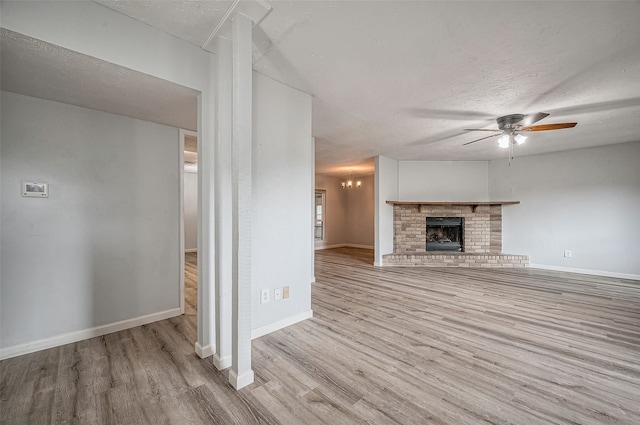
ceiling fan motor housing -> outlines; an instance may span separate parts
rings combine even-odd
[[[514,129],[517,123],[518,123],[524,119],[525,115],[521,114],[512,114],[501,117],[497,118],[497,122],[499,130],[505,130]]]

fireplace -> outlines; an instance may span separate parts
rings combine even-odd
[[[426,217],[426,251],[464,252],[463,235],[464,218],[460,217]]]
[[[386,201],[393,206],[393,253],[383,254],[381,265],[390,266],[491,268],[523,268],[529,265],[528,255],[507,254],[502,252],[502,205],[517,205],[519,201],[486,202]],[[427,236],[436,232],[436,236]]]

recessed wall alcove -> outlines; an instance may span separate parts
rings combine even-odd
[[[396,266],[455,267],[482,267],[491,268],[496,267],[513,268],[529,266],[529,258],[525,255],[506,254],[502,252],[502,209],[504,205],[520,204],[518,201],[492,202],[418,202],[386,201],[393,206],[394,212],[393,224],[394,228],[394,252],[383,256],[383,265]],[[460,252],[442,251],[427,251],[427,217],[461,217],[464,246],[464,250]]]

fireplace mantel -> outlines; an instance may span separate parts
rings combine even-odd
[[[472,212],[475,212],[477,206],[484,205],[510,205],[519,204],[521,201],[471,201],[467,202],[463,201],[448,201],[442,202],[420,201],[389,201],[389,200],[385,202],[390,205],[428,205],[432,206],[443,205],[455,205],[472,206]]]
[[[502,252],[502,211],[505,205],[520,204],[520,201],[391,201],[385,202],[393,207],[393,253],[383,255],[382,261],[383,265],[394,266],[449,267],[483,267],[520,268],[529,266],[529,258],[525,255],[506,254]],[[427,251],[429,225],[428,221],[430,217],[440,218],[445,217],[451,218],[458,217],[462,219],[462,251]]]

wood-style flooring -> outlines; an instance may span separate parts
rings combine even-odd
[[[0,419],[2,424],[382,424],[640,424],[640,282],[636,281],[536,270],[375,268],[371,250],[344,248],[316,252],[316,281],[312,293],[313,318],[252,341],[255,383],[237,392],[227,382],[227,371],[217,372],[210,359],[200,359],[194,354],[196,291],[196,254],[187,254],[186,312],[184,316],[0,362]]]

